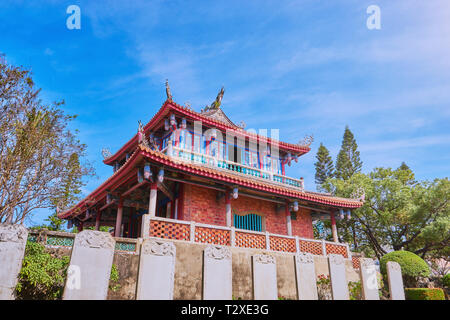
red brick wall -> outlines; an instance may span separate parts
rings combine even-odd
[[[193,185],[185,184],[184,187],[184,195],[183,208],[184,220],[189,221],[193,221],[201,223],[226,226],[225,205],[224,197],[218,201],[216,199],[217,191],[210,189],[198,187]]]
[[[184,193],[183,210],[184,220],[208,224],[226,226],[226,221],[225,196],[217,202],[217,191],[192,185],[184,184]],[[232,213],[245,215],[251,213],[258,214],[263,216],[263,224],[268,232],[278,234],[287,235],[287,230],[284,206],[277,211],[276,209],[277,205],[272,202],[260,200],[239,195],[238,199],[231,201]],[[312,222],[309,210],[305,209],[299,209],[296,220],[292,220],[292,231],[294,235],[306,238],[313,238]]]
[[[296,220],[291,219],[292,229],[293,236],[294,235],[301,237],[313,239],[314,237],[313,229],[312,225],[312,221],[309,209],[299,208],[299,209],[296,213]]]

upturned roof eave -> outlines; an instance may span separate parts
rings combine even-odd
[[[298,153],[300,155],[307,154],[310,150],[310,146],[302,146],[274,140],[267,137],[247,132],[243,129],[225,123],[214,119],[211,119],[195,111],[182,106],[172,101],[166,100],[158,111],[144,127],[144,131],[146,134],[153,129],[156,124],[165,116],[167,111],[171,109],[180,113],[192,119],[201,121],[207,125],[224,130],[233,130],[236,134],[251,138],[256,138],[261,141],[265,141],[270,144],[273,143],[277,143],[280,149],[287,151]],[[112,165],[117,160],[122,157],[127,150],[134,149],[138,143],[138,138],[137,133],[115,153],[109,157],[103,160],[103,164]]]

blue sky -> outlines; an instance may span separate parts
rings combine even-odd
[[[89,193],[112,173],[112,169],[102,164],[101,148],[107,147],[114,152],[130,139],[137,129],[137,120],[147,122],[165,100],[164,80],[169,79],[174,100],[180,104],[187,102],[197,111],[214,100],[221,86],[226,87],[222,108],[234,122],[246,121],[247,128],[260,129],[279,128],[281,140],[296,143],[309,133],[314,135],[313,150],[288,169],[288,176],[305,177],[307,189],[314,189],[314,165],[316,149],[322,141],[335,158],[340,146],[345,125],[349,125],[357,140],[365,173],[378,166],[398,167],[403,160],[415,171],[418,179],[430,179],[449,176],[450,169],[450,2],[446,0],[383,0],[227,1],[16,1],[1,0],[0,5],[0,52],[5,53],[8,61],[31,68],[44,101],[65,100],[67,112],[80,115],[72,126],[80,130],[80,140],[88,145],[88,159],[96,167],[97,177],[89,180],[84,192]],[[81,30],[69,30],[66,26],[66,8],[73,3],[81,8]],[[367,7],[374,4],[381,8],[381,30],[370,30],[366,27]],[[41,209],[28,223],[39,223],[50,213]]]

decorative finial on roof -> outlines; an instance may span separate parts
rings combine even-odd
[[[314,140],[314,139],[313,135],[306,135],[303,139],[298,142],[298,145],[303,146],[307,146],[309,147],[312,143]]]
[[[245,129],[246,125],[247,124],[243,121],[240,121],[240,124],[238,126],[243,129]]]
[[[221,105],[221,102],[223,98],[224,92],[224,88],[223,85],[217,96],[215,101],[212,103],[211,108],[215,109],[219,109]]]
[[[224,88],[223,85],[217,96],[214,102],[209,106],[205,106],[205,108],[201,110],[201,112],[205,112],[207,111],[220,109],[222,99],[223,99],[224,92]]]
[[[168,84],[168,79],[166,79],[165,86],[166,86],[166,90],[167,100],[172,101],[172,95],[170,89],[169,82]]]
[[[146,138],[143,127],[142,123],[139,119],[138,121],[138,144],[140,144],[145,147],[150,148],[150,146]]]
[[[191,106],[190,102],[186,101],[188,102],[185,102],[185,107],[189,109],[192,109]]]
[[[147,140],[147,138],[145,134],[143,126],[141,121],[139,119],[138,124],[138,143],[145,147],[150,149],[153,150],[157,150],[158,148],[156,141],[152,133],[151,132]]]
[[[102,148],[102,155],[104,159],[108,158],[112,156],[112,154],[108,148]]]

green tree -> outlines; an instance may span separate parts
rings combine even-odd
[[[321,143],[318,149],[316,156],[317,161],[314,163],[316,170],[315,177],[315,181],[317,190],[323,190],[322,186],[326,180],[326,179],[334,177],[334,167],[332,159],[327,148]]]
[[[364,189],[365,199],[364,205],[354,211],[352,219],[355,223],[355,234],[361,249],[369,255],[374,255],[380,258],[390,250],[405,250],[410,251],[424,258],[448,258],[450,254],[450,182],[448,178],[420,182],[416,182],[413,172],[409,169],[376,168],[369,174],[356,173],[349,180],[331,179],[327,180],[327,189],[338,196],[349,197],[355,197],[360,191]]]
[[[93,173],[93,168],[87,163],[80,163],[79,159],[85,155],[86,146],[79,141],[76,136],[76,131],[72,132],[68,126],[75,116],[65,114],[61,108],[64,102],[55,102],[49,105],[43,103],[39,98],[40,89],[36,88],[29,71],[22,67],[18,67],[7,64],[5,59],[0,59],[0,107],[2,116],[0,122],[0,222],[21,223],[32,214],[33,210],[40,208],[63,209],[72,204],[79,194],[83,184],[82,178]]]
[[[360,159],[360,154],[357,148],[357,144],[353,134],[350,130],[348,126],[346,126],[342,142],[341,148],[338,154],[336,162],[336,170],[335,172],[336,178],[345,180],[349,179],[352,175],[361,171],[362,166],[362,162]]]

